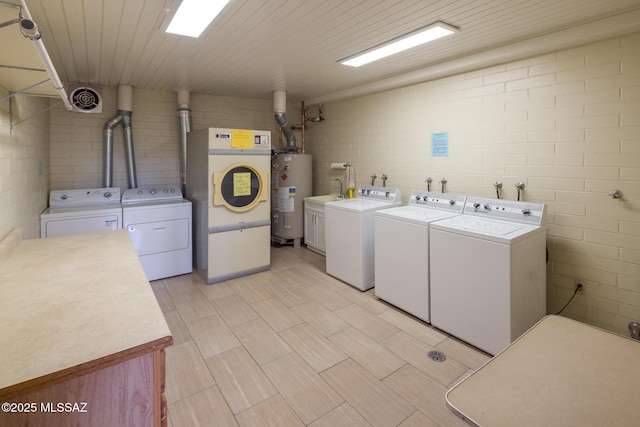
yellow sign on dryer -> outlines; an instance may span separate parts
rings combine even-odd
[[[231,148],[253,148],[254,144],[253,137],[253,132],[245,130],[231,130]]]
[[[243,196],[247,196],[251,195],[251,172],[242,172],[240,173],[234,173],[233,176],[234,193],[234,197]]]

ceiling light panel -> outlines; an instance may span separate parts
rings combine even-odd
[[[197,38],[200,35],[227,4],[230,0],[182,0],[182,1],[165,32]]]
[[[456,28],[442,22],[438,22],[424,28],[400,37],[388,43],[340,61],[341,64],[358,67],[383,58],[438,39],[459,32]]]

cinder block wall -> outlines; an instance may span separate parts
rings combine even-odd
[[[117,112],[117,87],[100,88],[103,96],[103,112],[98,114],[86,114],[66,111],[62,107],[51,110],[50,142],[51,146],[51,189],[94,188],[103,187],[103,127]],[[180,185],[177,117],[177,97],[175,92],[142,90],[134,88],[132,124],[138,186],[167,184]],[[190,102],[192,130],[207,127],[227,127],[270,130],[277,139],[276,125],[273,115],[271,100],[217,97],[193,94]],[[128,186],[122,125],[118,125],[114,130],[113,185],[125,190]]]
[[[412,189],[426,189],[425,178],[433,177],[433,190],[440,190],[439,180],[446,178],[448,192],[495,197],[494,181],[503,181],[502,198],[516,200],[515,182],[525,182],[524,200],[546,203],[548,210],[548,313],[557,312],[572,295],[576,278],[583,280],[586,286],[566,310],[565,315],[629,336],[627,326],[629,320],[640,320],[640,34],[634,34],[398,89],[323,105],[326,122],[311,125],[306,133],[306,150],[314,156],[314,194],[328,194],[331,178],[344,176],[343,172],[329,169],[332,162],[354,163],[358,183],[370,183],[370,174],[389,175],[387,185],[402,188],[405,203]],[[431,132],[449,132],[449,153],[447,157],[431,157]],[[613,189],[622,190],[623,199],[613,199],[607,195]]]
[[[0,241],[14,228],[22,228],[24,239],[39,237],[39,214],[47,207],[49,187],[48,175],[49,171],[48,129],[49,125],[49,117],[47,113],[37,115],[49,106],[49,99],[20,95],[12,97],[12,109],[9,108],[9,99],[0,103]],[[0,97],[4,98],[9,93],[0,86]]]

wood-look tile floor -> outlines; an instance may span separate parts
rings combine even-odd
[[[151,282],[152,286],[173,334],[174,344],[166,350],[166,393],[169,406],[169,427],[225,426],[257,427],[322,426],[462,426],[467,425],[447,408],[444,395],[449,387],[488,360],[487,355],[375,298],[373,290],[362,292],[326,274],[324,257],[304,248],[283,247],[271,249],[272,270],[207,286],[196,273]],[[426,354],[435,348],[447,355],[444,362],[432,362]]]

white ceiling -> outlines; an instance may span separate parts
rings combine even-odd
[[[271,98],[273,90],[287,90],[289,101],[310,100],[320,101],[349,94],[353,87],[373,88],[395,76],[406,75],[419,79],[429,78],[423,71],[458,63],[469,69],[504,60],[505,51],[498,55],[489,54],[511,46],[511,56],[536,54],[568,34],[571,43],[588,42],[590,38],[640,30],[640,0],[355,0],[232,0],[197,40],[166,33],[167,13],[174,0],[26,0],[29,11],[41,30],[44,43],[63,82],[102,86],[129,84],[139,88],[169,91],[183,89],[196,93],[236,97]],[[346,67],[337,61],[437,21],[443,21],[460,29],[455,35],[360,68]],[[4,40],[7,33],[20,33],[17,25],[0,28],[0,35]],[[0,65],[13,61],[2,56],[7,54],[0,50]],[[33,51],[28,42],[19,52]],[[3,0],[18,4],[20,0]]]

